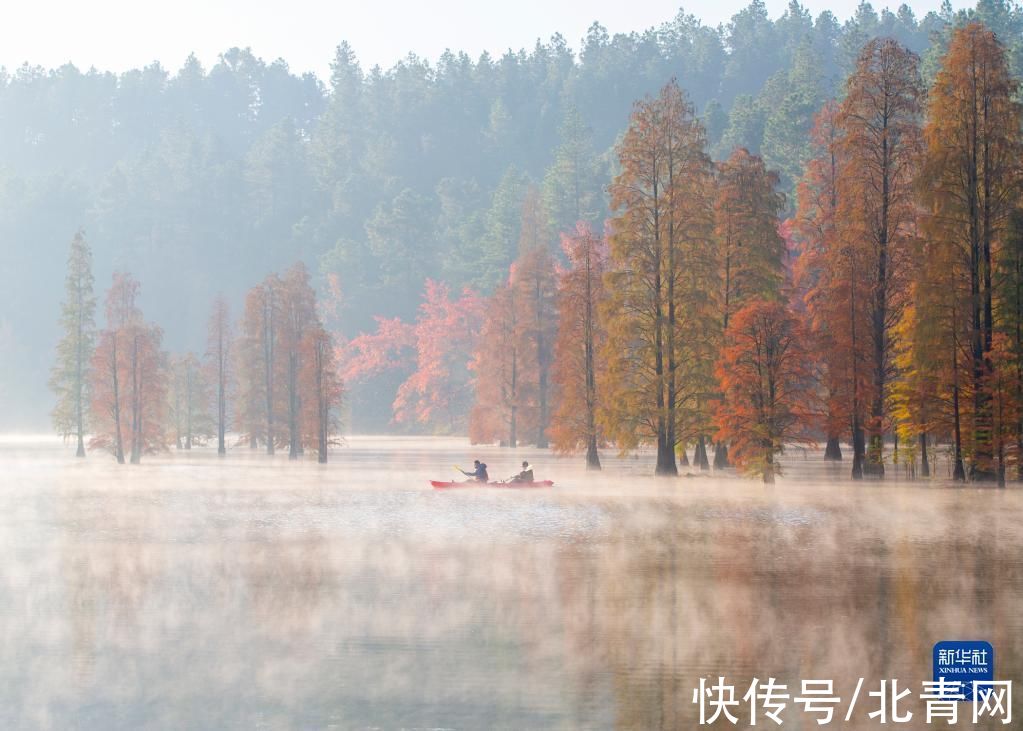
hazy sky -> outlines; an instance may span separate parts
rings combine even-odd
[[[208,67],[219,53],[233,46],[249,47],[268,62],[282,56],[294,71],[313,71],[325,77],[334,48],[343,38],[351,42],[365,69],[377,63],[386,68],[411,51],[432,61],[447,47],[477,55],[485,49],[497,54],[509,48],[531,47],[537,38],[561,32],[574,50],[592,22],[598,20],[613,33],[644,29],[674,17],[680,5],[670,0],[591,0],[559,3],[555,0],[353,0],[180,0],[156,3],[143,0],[56,0],[49,2],[6,2],[0,14],[0,64],[11,70],[26,61],[52,68],[70,60],[80,67],[119,71],[158,60],[168,69],[176,71],[191,51]],[[686,10],[712,25],[725,21],[749,0],[704,0],[686,5]],[[813,15],[828,7],[843,21],[858,4],[857,0],[803,0]],[[919,17],[939,6],[941,0],[918,0],[909,3]],[[766,0],[772,18],[783,12],[788,0]],[[962,0],[953,0],[955,8],[973,4]],[[874,2],[877,11],[885,4]]]

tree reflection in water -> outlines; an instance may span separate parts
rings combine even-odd
[[[0,660],[0,724],[5,728],[339,728],[690,729],[698,723],[691,693],[701,677],[727,676],[741,698],[752,678],[776,677],[795,696],[801,679],[834,678],[838,696],[850,696],[859,676],[866,680],[852,728],[868,728],[869,690],[890,677],[919,693],[921,680],[929,679],[931,646],[940,639],[987,639],[996,647],[996,675],[1019,681],[1023,653],[1023,493],[911,483],[858,486],[832,481],[819,455],[790,461],[790,473],[773,489],[731,478],[660,481],[636,475],[645,462],[609,459],[599,483],[572,462],[529,451],[485,453],[490,465],[524,456],[559,483],[553,491],[431,491],[423,486],[436,466],[464,458],[466,447],[454,441],[355,440],[331,466],[266,460],[238,450],[221,462],[201,451],[122,470],[97,458],[78,465],[53,446],[0,445],[6,485],[0,493]],[[783,716],[794,729],[817,726],[792,705]],[[922,703],[905,705],[923,718]]]

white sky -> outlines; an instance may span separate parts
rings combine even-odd
[[[388,68],[411,51],[432,61],[447,48],[468,51],[474,58],[485,49],[496,55],[509,48],[531,47],[537,39],[561,32],[575,51],[591,22],[598,19],[611,33],[645,29],[674,17],[679,6],[674,0],[576,0],[570,3],[553,0],[176,0],[4,0],[0,5],[0,65],[12,69],[26,62],[52,68],[69,61],[84,69],[92,66],[104,70],[120,71],[158,61],[166,68],[175,72],[189,53],[194,51],[207,68],[215,62],[219,53],[233,46],[248,47],[268,62],[282,56],[294,72],[314,71],[325,79],[335,46],[343,39],[351,42],[365,70],[376,64]],[[686,5],[686,10],[711,25],[726,21],[749,0],[703,0]],[[843,21],[853,13],[858,0],[803,0],[814,16],[827,7]],[[940,5],[940,0],[916,0],[909,3],[919,17]],[[766,0],[772,18],[782,14],[788,0]],[[952,0],[955,8],[974,4],[965,0]],[[887,4],[878,0],[872,4],[878,12]],[[893,11],[902,0],[891,0]]]

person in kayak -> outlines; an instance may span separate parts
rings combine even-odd
[[[486,464],[481,462],[478,459],[474,461],[474,471],[470,472],[459,469],[462,473],[474,479],[479,482],[485,483],[489,481],[489,478]]]
[[[528,462],[529,461],[522,461],[522,471],[513,477],[510,481],[514,483],[532,483],[534,480],[534,476],[533,471]]]

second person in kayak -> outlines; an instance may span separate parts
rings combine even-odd
[[[513,477],[510,481],[513,483],[534,483],[534,476],[532,468],[527,461],[522,461],[522,471]]]

